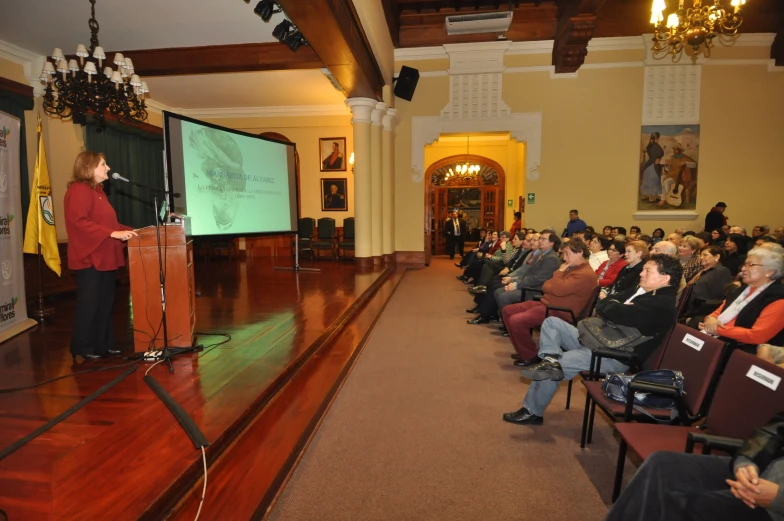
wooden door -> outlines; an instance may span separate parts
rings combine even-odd
[[[482,203],[482,226],[490,230],[496,230],[500,231],[500,226],[503,226],[503,216],[500,212],[502,211],[499,205],[498,196],[498,188],[494,186],[483,186]]]
[[[444,234],[444,228],[446,221],[448,209],[448,187],[437,187],[435,190],[435,198],[432,233],[432,239],[435,246],[435,254],[440,255],[446,253],[446,240]]]

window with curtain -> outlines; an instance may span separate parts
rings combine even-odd
[[[100,133],[93,123],[85,126],[85,143],[88,150],[104,153],[112,174],[116,172],[136,182],[164,190],[163,136],[120,124],[107,122],[107,127]],[[109,199],[115,209],[120,223],[137,228],[155,224],[154,195],[159,205],[163,202],[163,193],[156,193],[110,178],[104,185]]]

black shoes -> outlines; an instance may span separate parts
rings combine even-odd
[[[122,351],[117,349],[109,349],[105,351],[104,354],[114,355],[118,355],[122,353]]]
[[[473,294],[482,294],[487,293],[487,290],[485,286],[475,286],[471,288],[470,287],[468,291]]]
[[[463,267],[462,264],[458,263],[454,263],[454,264],[456,267],[461,268]]]
[[[463,275],[458,275],[460,276],[456,276],[457,279],[461,281],[466,281],[467,279],[468,278]]]
[[[475,306],[475,307],[466,310],[467,313],[478,313],[479,311],[479,306]]]
[[[533,366],[529,366],[521,371],[521,376],[531,379],[533,381],[541,381],[545,380],[560,381],[564,379],[564,375],[562,367],[555,357],[546,356],[541,362]]]
[[[514,365],[520,367],[530,367],[539,364],[542,360],[537,356],[527,360],[522,360],[519,356],[521,355],[517,354],[518,358],[515,359]]]
[[[485,324],[489,323],[489,320],[481,315],[480,315],[475,318],[467,321],[468,324]]]
[[[543,417],[534,415],[524,407],[517,411],[503,414],[503,421],[519,425],[543,425]]]
[[[521,360],[521,355],[518,354],[518,353],[514,353],[510,355],[513,360]]]

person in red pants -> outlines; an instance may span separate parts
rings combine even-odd
[[[597,285],[597,279],[587,260],[591,254],[585,242],[575,237],[564,246],[563,254],[565,262],[542,287],[543,295],[540,301],[528,301],[505,306],[502,313],[504,323],[516,352],[512,357],[516,366],[529,366],[539,362],[538,349],[530,334],[530,329],[541,325],[544,320],[547,306],[555,306],[571,309],[576,317],[582,316],[591,303],[590,301]],[[553,312],[552,316],[569,319],[569,313]]]

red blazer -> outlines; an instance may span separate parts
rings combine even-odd
[[[614,283],[619,273],[627,264],[626,260],[620,259],[609,267],[603,277],[600,276],[609,261],[605,261],[596,269],[596,275],[599,276],[599,286],[606,287]]]
[[[118,222],[116,214],[100,184],[93,188],[83,183],[73,183],[66,192],[64,200],[64,209],[66,229],[68,237],[68,266],[72,271],[92,267],[99,271],[111,271],[125,265],[123,250],[125,243],[110,236],[112,232],[133,229]]]

